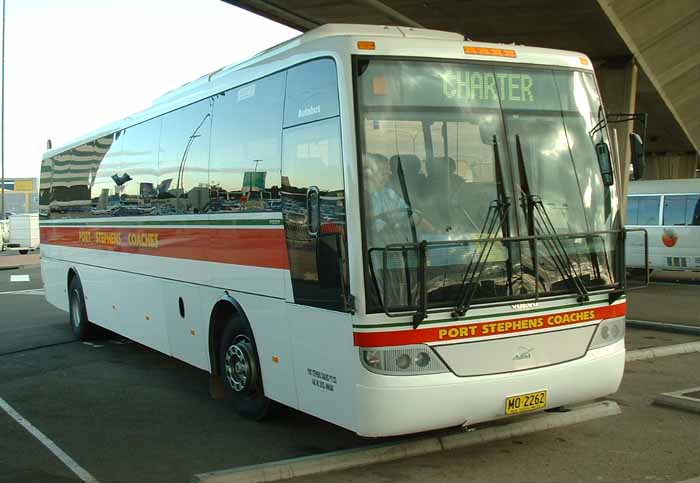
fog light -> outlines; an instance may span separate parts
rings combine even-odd
[[[393,347],[363,348],[359,349],[360,360],[364,368],[377,374],[406,376],[445,373],[450,371],[438,357],[433,357],[432,351],[429,346],[421,344]]]
[[[612,344],[624,339],[625,329],[625,320],[624,316],[603,320],[600,324],[594,336],[589,349],[595,349]]]
[[[376,368],[381,368],[381,359],[380,352],[368,350],[363,352],[364,361],[368,366]]]
[[[430,362],[430,356],[425,352],[419,352],[415,358],[415,362],[418,367],[426,367]]]
[[[402,369],[406,369],[410,366],[411,362],[411,357],[407,354],[401,354],[396,360],[396,364],[398,368]]]

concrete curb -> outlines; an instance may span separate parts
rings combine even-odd
[[[700,352],[700,341],[664,346],[628,351],[626,354],[626,361],[629,362],[667,356],[691,353]]]
[[[657,322],[649,321],[628,319],[626,321],[626,325],[633,328],[655,330],[673,333],[677,333],[689,335],[700,336],[700,327],[678,324]]]
[[[671,392],[661,394],[654,399],[654,404],[692,412],[700,414],[700,399],[688,396],[685,394],[700,392],[700,387],[695,387],[682,390]]]
[[[383,462],[395,461],[400,459],[496,441],[609,416],[621,414],[619,406],[614,401],[603,401],[575,407],[570,412],[554,413],[542,413],[508,424],[443,436],[436,436],[420,440],[414,440],[373,446],[285,460],[263,464],[194,475],[191,480],[192,483],[242,483],[267,482],[340,470]]]

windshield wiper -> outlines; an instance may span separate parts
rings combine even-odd
[[[516,134],[516,150],[520,180],[521,196],[521,205],[525,214],[528,233],[530,240],[531,251],[533,255],[534,264],[537,264],[536,237],[538,233],[546,235],[542,240],[542,244],[548,252],[558,272],[565,279],[573,286],[579,295],[578,302],[584,302],[589,300],[588,292],[576,271],[570,258],[548,214],[540,197],[531,193],[524,162],[520,137]],[[535,267],[535,274],[537,274],[537,267]]]
[[[459,301],[452,314],[454,318],[464,316],[469,309],[479,284],[479,280],[497,238],[499,228],[505,238],[509,237],[508,209],[510,201],[506,194],[497,140],[494,134],[492,144],[494,152],[494,159],[497,194],[497,199],[491,202],[479,238],[484,240],[480,246],[475,251],[464,275],[457,300]],[[509,287],[512,282],[512,267],[510,253],[510,245],[507,247],[509,252],[507,266]]]

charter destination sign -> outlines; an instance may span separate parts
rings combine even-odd
[[[476,108],[498,109],[555,110],[568,109],[575,106],[571,101],[574,81],[582,88],[584,79],[576,73],[524,67],[510,67],[415,61],[372,61],[360,78],[364,86],[360,89],[363,105],[368,106],[410,106]]]
[[[476,71],[447,71],[441,75],[443,95],[449,99],[455,98],[460,99],[498,101],[500,92],[502,100],[520,102],[535,102],[533,91],[533,77],[527,74],[515,73],[484,73]]]

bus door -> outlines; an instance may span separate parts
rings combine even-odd
[[[352,421],[337,418],[352,417],[352,402],[352,378],[349,372],[357,358],[352,341],[352,321],[347,309],[347,243],[345,213],[345,202],[338,95],[335,64],[331,59],[321,59],[296,66],[288,71],[285,105],[282,156],[282,182],[281,199],[290,271],[287,289],[287,314],[293,341],[296,379],[300,409],[349,427]]]

